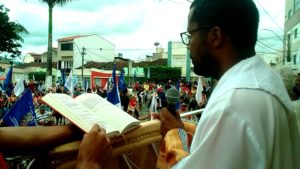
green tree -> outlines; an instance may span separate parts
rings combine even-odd
[[[21,42],[24,42],[22,36],[21,38],[21,34],[28,34],[28,31],[21,25],[15,22],[11,21],[10,20],[8,15],[9,9],[4,6],[5,5],[0,5],[0,55],[7,54],[11,57],[13,58],[18,57],[21,53],[20,48],[22,47]]]
[[[40,2],[45,3],[48,5],[49,18],[48,21],[48,42],[47,59],[47,70],[46,72],[47,76],[52,76],[52,27],[53,29],[52,22],[52,18],[53,8],[57,5],[63,6],[64,5],[67,3],[73,1],[71,0],[40,0]]]
[[[177,81],[181,76],[181,68],[175,68],[164,66],[151,66],[150,69],[150,81],[162,82],[164,83],[168,81],[168,80]],[[145,77],[146,79],[148,71],[148,67],[146,67],[145,69],[144,67]]]

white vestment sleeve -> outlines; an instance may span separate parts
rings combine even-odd
[[[256,168],[255,169],[259,168],[264,165],[264,162],[260,160],[264,158],[261,155],[260,149],[257,140],[253,134],[252,130],[246,123],[243,119],[239,118],[238,114],[233,112],[228,112],[219,117],[217,116],[210,117],[206,122],[202,123],[204,125],[201,131],[201,137],[200,141],[194,149],[189,156],[177,163],[172,169],[179,169],[183,168],[194,169],[201,169],[199,168],[208,169],[236,169],[241,168],[245,169],[245,166],[250,169]]]

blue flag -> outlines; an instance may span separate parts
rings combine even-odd
[[[84,82],[84,90],[86,93],[89,87],[89,85],[87,79],[85,79]]]
[[[124,72],[122,69],[119,79],[118,86],[120,91],[126,91],[124,90],[128,87],[127,86],[124,79]]]
[[[32,94],[31,90],[29,89],[27,89],[24,93],[19,99],[13,106],[5,115],[3,118],[3,122],[4,121],[6,126],[19,126],[22,120],[24,119],[27,124],[27,126],[36,126],[36,116],[33,103]]]
[[[11,96],[12,90],[13,90],[12,77],[12,68],[11,66],[7,74],[6,73],[6,77],[2,87],[2,91],[7,92],[5,93],[9,96]]]
[[[69,90],[65,87],[66,79],[65,68],[62,68],[61,70],[62,82],[61,86],[64,86],[64,91],[63,92],[67,91]]]
[[[113,76],[109,79],[107,87],[107,100],[113,104],[119,106],[120,108],[120,98],[118,89],[116,79],[116,64],[114,64],[112,75]]]
[[[180,81],[178,80],[175,85],[176,88],[179,92],[180,85]]]
[[[61,69],[62,83],[62,85],[63,87],[66,81],[65,74],[65,69],[63,69],[65,68]]]

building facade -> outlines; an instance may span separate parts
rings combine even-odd
[[[294,69],[298,69],[300,68],[299,63],[300,65],[300,0],[286,0],[285,9],[285,23],[284,28],[285,36],[284,34],[285,42],[285,49],[284,62],[285,64],[290,66]]]
[[[112,62],[115,56],[115,45],[107,40],[98,35],[77,35],[79,36],[75,36],[58,39],[58,49],[57,53],[58,57],[58,68],[75,68],[75,69],[83,65],[88,62],[92,61],[101,62]]]
[[[58,61],[57,54],[57,48],[52,48],[52,62],[57,62]],[[49,52],[45,51],[47,52],[42,53],[41,62],[47,62],[47,53]]]
[[[177,67],[181,68],[181,77],[185,77],[188,81],[192,77],[196,77],[197,75],[192,71],[194,66],[193,65],[191,62],[190,56],[189,55],[189,51],[187,50],[187,46],[181,42],[170,42],[172,41],[168,42],[168,66],[171,67]]]

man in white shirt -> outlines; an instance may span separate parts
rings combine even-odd
[[[190,50],[190,54],[196,74],[214,78],[219,80],[202,115],[198,125],[189,151],[179,147],[186,147],[186,134],[179,115],[174,116],[164,108],[160,115],[162,126],[161,131],[164,137],[166,150],[165,155],[168,162],[172,168],[203,169],[255,169],[259,168],[278,169],[293,169],[300,168],[300,143],[296,120],[289,97],[280,77],[269,68],[260,57],[255,56],[255,48],[259,18],[258,10],[252,0],[195,0],[191,6],[189,15],[187,32],[181,33],[182,41]],[[180,144],[174,144],[174,138],[179,138]]]
[[[188,147],[187,135],[182,122],[178,114],[174,116],[165,107],[160,113],[160,119],[162,123],[161,130],[165,143],[165,154],[166,160],[170,167],[185,169],[294,169],[300,168],[300,142],[295,115],[292,110],[291,101],[280,77],[267,67],[262,59],[255,55],[255,48],[259,18],[258,10],[252,0],[194,0],[191,6],[188,21],[187,32],[181,33],[183,43],[188,46],[194,67],[194,72],[198,75],[215,78],[219,80],[206,106],[198,125],[190,147]],[[96,148],[92,148],[95,145],[84,144],[79,148],[78,163],[78,168],[84,164],[95,164],[101,169],[103,163],[97,165],[96,161],[101,159],[101,155],[107,148],[100,151]],[[94,131],[100,136],[95,138],[105,140],[105,132],[101,134],[102,129]],[[83,141],[92,141],[93,131],[86,136]],[[92,150],[87,153],[83,152],[90,147]],[[89,157],[100,157],[96,159],[89,160]]]

